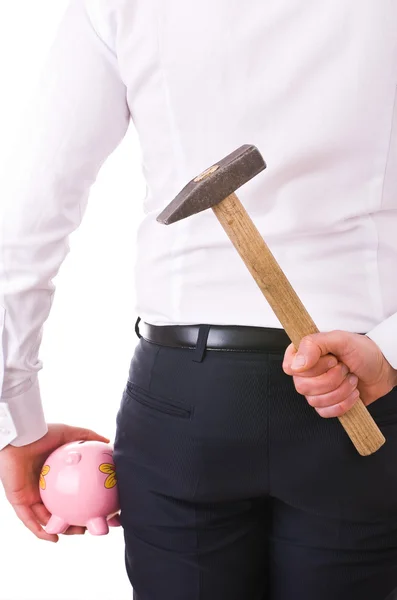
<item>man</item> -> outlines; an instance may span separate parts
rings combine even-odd
[[[1,431],[0,473],[7,496],[21,519],[39,538],[57,541],[41,527],[49,520],[37,492],[38,469],[47,454],[66,440],[101,437],[75,428],[45,424],[37,381],[39,340],[53,294],[52,280],[67,253],[67,236],[79,225],[90,189],[103,162],[122,140],[132,119],[140,137],[148,189],[138,241],[136,330],[139,337],[119,414],[115,452],[126,546],[126,566],[137,600],[297,600],[382,600],[397,589],[397,345],[397,294],[394,282],[397,248],[396,158],[397,5],[350,0],[260,2],[229,0],[148,2],[128,0],[72,0],[51,53],[35,115],[35,135],[21,142],[23,181],[2,207],[0,282],[4,346],[3,425]],[[322,333],[304,339],[296,353],[216,219],[206,212],[167,228],[156,223],[157,215],[191,178],[244,143],[255,144],[263,154],[269,168],[240,190],[240,197]],[[381,450],[367,458],[359,456],[336,418],[354,406],[359,394],[388,438]]]

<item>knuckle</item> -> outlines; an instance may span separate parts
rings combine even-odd
[[[329,403],[329,404],[336,405],[343,401],[345,399],[346,395],[344,392],[343,388],[339,387],[328,393]]]
[[[352,407],[355,401],[353,398],[353,400],[349,399],[346,399],[338,404],[336,407],[337,412],[336,416],[338,417],[342,416],[349,411]]]
[[[338,387],[338,381],[334,374],[330,373],[322,373],[322,374],[309,377],[300,376],[295,378],[295,386],[298,392],[304,395],[321,396],[329,395],[330,403],[334,403],[333,395]]]
[[[343,396],[343,391],[341,388],[341,384],[344,382],[340,378],[332,374],[327,378],[326,383],[324,387],[324,393],[329,393],[332,398],[333,402],[337,401],[338,396],[341,400]]]
[[[45,532],[43,531],[38,531],[36,530],[33,532],[35,536],[39,539],[45,539],[46,537]]]
[[[345,332],[344,331],[339,329],[335,329],[334,331],[333,329],[331,333],[335,335],[341,336],[345,334]]]
[[[348,409],[345,402],[343,401],[334,406],[334,417],[339,417],[346,413]]]
[[[319,415],[323,418],[330,419],[335,418],[341,416],[342,412],[341,413],[340,405],[336,404],[338,405],[329,406],[322,408],[316,409]]]
[[[301,343],[315,344],[316,342],[316,337],[314,337],[318,334],[309,334],[303,338]]]
[[[357,399],[358,396],[357,396],[353,394],[339,403],[335,406],[336,413],[335,416],[339,417],[343,415],[349,411],[355,403]]]
[[[22,507],[26,505],[26,492],[24,488],[19,488],[21,489],[14,490],[11,492],[6,491],[6,495],[7,499],[9,502],[14,508],[14,509]]]
[[[285,361],[284,361],[282,366],[283,370],[287,375],[291,375],[292,374],[292,370],[291,370],[289,362]]]
[[[304,395],[308,392],[307,387],[308,387],[304,379],[296,377],[294,379],[295,388],[298,393],[302,395]]]
[[[292,344],[290,344],[285,351],[284,357],[291,357],[296,351],[295,346]]]
[[[329,334],[331,335],[339,341],[342,340],[346,340],[348,336],[348,333],[345,331],[338,329],[334,330]]]
[[[318,396],[306,396],[306,401],[307,399],[308,404],[314,408],[318,407],[320,402]]]
[[[349,404],[349,408],[350,408],[356,403],[360,396],[360,393],[358,389],[356,388],[349,397],[348,400]]]
[[[311,406],[321,408],[328,411],[333,409],[345,399],[345,396],[339,388],[337,390],[329,392],[310,396],[306,396],[308,402]]]
[[[321,394],[326,394],[330,393],[334,391],[336,387],[335,382],[335,377],[333,373],[327,373],[329,372],[322,374],[318,379],[318,384],[317,386]]]
[[[343,363],[341,362],[339,362],[337,366],[337,374],[341,381],[345,380],[344,379],[347,375],[349,371],[348,367]]]
[[[314,350],[312,349],[316,349],[318,346],[315,341],[311,336],[310,336],[303,338],[299,346],[299,352],[301,353],[303,352],[312,354]]]
[[[320,376],[324,376],[329,373],[330,373],[331,376],[330,369],[334,367],[329,366],[330,359],[322,358],[318,365],[317,370],[318,368],[318,373],[316,373]]]
[[[320,415],[319,416],[325,419],[331,418],[332,415],[330,415],[328,410],[324,408],[316,408],[316,412]]]

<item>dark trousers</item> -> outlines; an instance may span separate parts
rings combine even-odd
[[[294,389],[293,380],[282,372],[282,354],[216,351],[201,352],[196,350],[161,347],[141,339],[136,349],[118,417],[115,456],[119,484],[122,522],[125,534],[127,571],[137,600],[381,600],[392,599],[397,588],[397,390],[370,406],[370,410],[387,438],[386,446],[370,457],[359,456],[337,419],[323,420]]]

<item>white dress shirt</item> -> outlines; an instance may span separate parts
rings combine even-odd
[[[136,274],[137,305],[130,308],[145,321],[158,325],[204,323],[281,327],[211,210],[167,227],[156,222],[156,217],[190,179],[243,144],[256,144],[269,167],[239,191],[239,196],[321,331],[339,329],[369,333],[392,365],[397,369],[397,289],[394,280],[397,262],[397,3],[349,0],[280,0],[271,3],[254,0],[152,0],[71,0],[46,65],[39,94],[23,136],[18,141],[15,184],[11,194],[1,198],[0,225],[0,330],[2,335],[0,373],[3,382],[0,409],[0,449],[7,444],[24,445],[44,436],[46,429],[38,385],[39,351],[43,324],[49,315],[54,289],[52,281],[68,251],[68,235],[80,225],[92,184],[103,162],[123,139],[131,120],[139,133],[147,192],[144,202],[145,216],[139,228]]]

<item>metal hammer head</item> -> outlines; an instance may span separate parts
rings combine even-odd
[[[170,224],[215,206],[267,167],[265,162],[257,148],[251,145],[244,145],[208,169],[191,181],[163,211],[157,218],[158,223]]]

